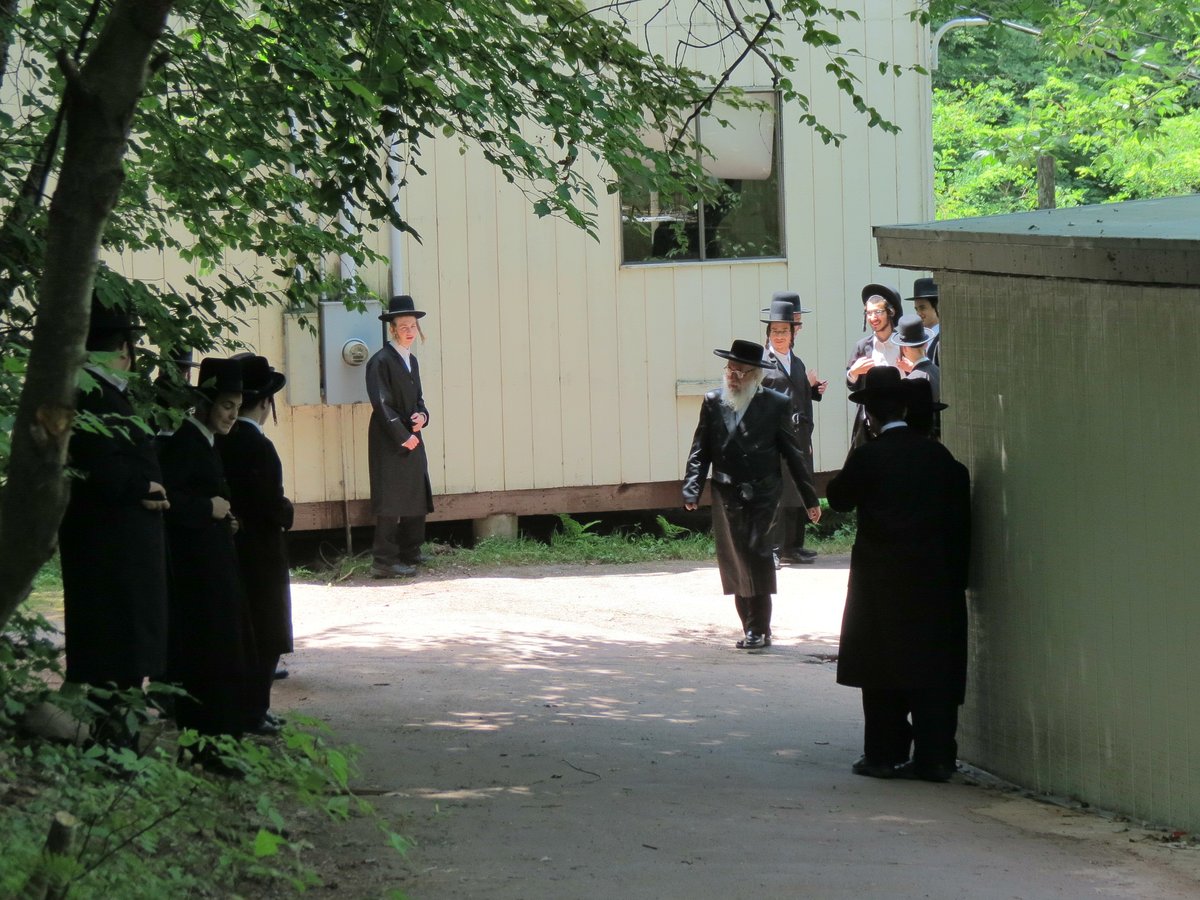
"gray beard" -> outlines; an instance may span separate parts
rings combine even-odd
[[[727,408],[731,410],[738,416],[742,415],[756,394],[761,380],[760,378],[754,380],[748,379],[736,390],[731,390],[728,384],[724,385],[721,391],[721,403]]]

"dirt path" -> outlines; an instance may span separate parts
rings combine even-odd
[[[1195,897],[1200,895],[1200,852],[1164,847],[1152,833],[972,784],[885,782],[852,776],[848,767],[859,753],[861,724],[857,692],[835,685],[832,663],[845,588],[845,559],[782,572],[775,614],[775,647],[758,655],[735,651],[732,602],[721,595],[713,565],[682,563],[429,575],[415,581],[293,588],[298,651],[291,659],[292,677],[278,684],[275,707],[319,715],[363,751],[360,784],[418,845],[403,862],[390,858],[375,836],[353,829],[332,841],[315,836],[337,896],[372,897],[395,885],[414,898],[664,898],[885,897],[890,898]]]

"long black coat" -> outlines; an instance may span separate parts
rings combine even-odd
[[[69,442],[69,464],[81,477],[72,483],[69,501],[59,529],[59,544],[63,578],[68,681],[101,684],[113,681],[123,686],[163,673],[167,644],[165,543],[162,514],[141,506],[151,481],[163,481],[150,435],[126,418],[135,413],[123,391],[98,376],[99,389],[78,394],[77,408],[100,417],[113,432],[110,437],[76,428]]]
[[[852,552],[847,600],[843,618],[837,675],[838,683],[865,688],[916,689],[936,687],[956,692],[960,703],[966,688],[967,620],[965,599],[970,541],[970,492],[968,471],[940,444],[902,427],[887,430],[875,439],[851,451],[841,472],[828,485],[827,496],[831,509],[858,511],[857,534]]]
[[[254,706],[252,681],[257,665],[252,622],[243,591],[231,527],[228,521],[212,518],[212,496],[230,497],[218,452],[191,420],[185,420],[176,432],[161,444],[160,457],[165,485],[171,505],[166,515],[170,568],[170,656],[168,675],[199,701],[199,706],[185,705],[177,712],[181,724],[209,733],[235,733],[252,723]]]
[[[726,425],[720,390],[706,393],[687,463],[682,492],[684,504],[698,502],[712,467],[714,529],[723,593],[747,596],[775,593],[777,585],[772,556],[771,525],[778,505],[782,487],[780,460],[786,465],[809,507],[819,502],[791,421],[791,402],[780,393],[764,388],[755,395],[733,433]]]
[[[289,568],[285,532],[292,527],[294,516],[293,503],[284,495],[282,464],[273,443],[254,422],[239,419],[227,436],[216,438],[230,491],[232,508],[240,526],[234,538],[243,586],[252,619],[256,647],[260,658],[269,659],[293,650]]]
[[[774,362],[776,368],[766,369],[763,386],[779,392],[788,397],[792,404],[792,420],[798,442],[805,456],[806,466],[811,476],[814,468],[813,463],[812,437],[814,429],[814,401],[819,402],[822,398],[820,391],[808,382],[807,369],[803,361],[793,353],[789,354],[789,371],[785,371],[775,360],[778,355],[772,348],[767,347],[763,360]],[[803,506],[803,500],[795,483],[785,471],[783,492],[780,505],[789,509]]]
[[[419,412],[425,415],[427,428],[429,413],[424,403],[418,363],[415,355],[410,355],[411,372],[397,351],[389,342],[368,361],[366,369],[366,389],[373,408],[368,433],[368,449],[372,510],[375,517],[397,517],[422,516],[433,511],[432,493],[424,441],[424,429],[416,434],[422,442],[412,451],[401,446],[413,433],[410,428],[412,414]]]

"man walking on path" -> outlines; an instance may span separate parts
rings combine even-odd
[[[420,331],[418,320],[427,314],[416,309],[412,296],[402,295],[391,298],[388,310],[378,317],[387,323],[389,341],[366,363],[366,388],[372,407],[368,437],[368,449],[372,511],[375,518],[372,577],[389,578],[416,575],[416,565],[425,562],[420,550],[424,539],[426,515],[434,510],[425,448],[420,433],[430,420],[423,396],[418,363],[410,348]]]
[[[904,423],[906,393],[898,368],[882,367],[867,372],[864,388],[850,395],[852,400],[862,403],[879,437],[850,451],[843,469],[827,486],[829,507],[842,511],[858,510],[857,535],[853,548],[838,660],[837,682],[861,688],[864,714],[864,754],[851,768],[857,774],[883,778],[906,777],[945,782],[955,773],[957,713],[965,693],[967,654],[967,618],[965,598],[969,550],[970,504],[968,472],[942,445],[916,433]]]
[[[761,344],[736,339],[729,351],[714,350],[714,355],[728,360],[724,373],[724,387],[705,394],[682,489],[685,509],[696,510],[711,466],[713,487],[713,528],[723,592],[734,596],[744,636],[736,645],[749,651],[771,644],[772,595],[776,589],[776,574],[773,561],[771,527],[782,489],[781,458],[805,499],[811,521],[819,521],[820,507],[791,422],[791,403],[785,396],[761,386],[765,364]]]

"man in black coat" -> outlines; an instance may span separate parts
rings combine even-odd
[[[419,433],[430,421],[423,397],[419,366],[410,348],[421,329],[417,321],[427,313],[415,309],[413,297],[402,295],[391,298],[389,309],[378,318],[387,323],[389,341],[366,363],[366,389],[372,408],[368,436],[368,448],[372,511],[375,518],[372,576],[380,579],[415,575],[416,565],[425,562],[420,550],[424,539],[426,515],[434,510],[425,447]]]
[[[59,531],[59,546],[63,580],[68,681],[125,690],[140,687],[144,678],[161,675],[165,666],[167,641],[165,544],[162,515],[169,505],[151,438],[133,419],[135,412],[126,394],[126,374],[134,367],[137,324],[124,312],[106,308],[94,299],[87,341],[92,360],[83,368],[92,384],[77,395],[78,418],[69,443],[69,466],[77,475]],[[119,740],[121,727],[110,736]]]
[[[904,422],[906,394],[898,368],[882,367],[866,373],[865,387],[850,398],[864,404],[878,437],[851,451],[841,472],[827,485],[829,507],[842,511],[857,510],[857,534],[852,554],[837,671],[838,683],[861,688],[865,722],[863,756],[852,766],[854,773],[876,777],[913,777],[933,781],[947,781],[955,771],[957,711],[964,698],[967,660],[967,618],[965,598],[970,540],[970,492],[968,471],[942,445],[911,430]]]
[[[898,346],[889,342],[898,320],[903,313],[899,291],[892,285],[873,283],[865,286],[861,292],[864,311],[864,324],[871,332],[856,342],[847,364],[846,382],[848,390],[854,391],[861,386],[860,381],[869,370],[877,366],[896,366],[900,354]],[[852,427],[851,447],[857,447],[869,438],[866,421],[865,410],[859,405]]]
[[[205,734],[240,734],[256,728],[258,695],[253,688],[258,671],[253,625],[241,581],[234,541],[237,522],[232,513],[229,488],[215,443],[215,435],[228,433],[236,420],[242,397],[241,365],[238,360],[207,358],[200,365],[194,396],[196,408],[161,445],[160,454],[164,482],[172,500],[166,519],[170,567],[170,620],[168,678],[186,690],[191,698],[177,702],[175,712],[177,723]]]
[[[274,410],[274,396],[286,383],[286,377],[272,368],[265,357],[248,354],[235,356],[242,364],[243,396],[237,420],[227,436],[218,436],[217,443],[229,487],[232,510],[240,526],[234,539],[242,582],[253,626],[257,668],[252,687],[256,698],[254,716],[257,722],[252,729],[261,734],[276,730],[280,721],[270,714],[270,692],[281,655],[293,650],[289,567],[285,534],[294,520],[293,503],[284,495],[282,463],[272,441],[264,433],[265,420]]]
[[[914,280],[913,296],[908,298],[913,304],[914,312],[920,317],[922,324],[933,336],[927,348],[927,354],[934,364],[940,366],[940,317],[938,308],[939,294],[938,286],[933,278],[926,277]]]
[[[713,528],[723,592],[734,595],[744,637],[737,642],[739,648],[754,650],[770,645],[772,600],[777,581],[772,556],[771,527],[782,491],[781,460],[787,467],[806,502],[810,519],[816,523],[821,515],[818,500],[791,422],[791,403],[784,395],[761,387],[764,369],[761,344],[736,339],[729,351],[714,350],[715,355],[725,359],[724,388],[706,393],[686,468],[682,492],[685,508],[696,510],[711,466],[713,487]]]
[[[813,403],[820,401],[827,386],[794,352],[794,336],[803,325],[802,315],[812,311],[801,307],[799,295],[794,292],[776,292],[762,322],[767,325],[764,362],[768,363],[763,382],[764,387],[777,391],[788,397],[792,404],[792,422],[811,478],[814,471],[812,441],[814,426]],[[785,470],[783,491],[776,519],[774,541],[776,561],[811,565],[817,554],[804,548],[808,505],[789,474]]]

